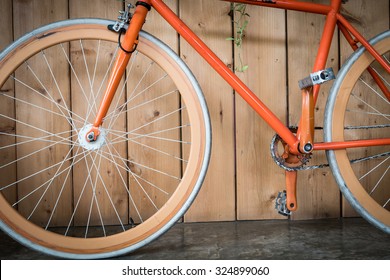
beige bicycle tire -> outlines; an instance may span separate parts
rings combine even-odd
[[[142,32],[137,50],[153,60],[171,76],[186,101],[188,114],[191,121],[191,150],[186,170],[180,184],[177,189],[165,205],[151,218],[130,230],[111,236],[96,238],[78,238],[63,236],[45,230],[27,220],[11,207],[2,194],[0,197],[0,211],[1,227],[11,236],[27,246],[45,253],[65,258],[107,258],[130,252],[153,241],[174,225],[190,206],[201,186],[207,169],[211,145],[210,124],[206,105],[199,87],[195,79],[189,70],[179,58],[165,45],[149,34]],[[0,86],[14,69],[30,56],[50,46],[63,42],[80,39],[98,39],[117,42],[119,35],[107,29],[111,21],[92,19],[82,19],[78,20],[71,20],[53,24],[36,30],[20,39],[3,52],[0,62]]]

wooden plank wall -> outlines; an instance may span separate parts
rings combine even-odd
[[[163,40],[176,51],[180,51],[180,55],[196,75],[204,91],[209,107],[213,129],[213,151],[209,171],[202,190],[185,218],[186,222],[264,219],[278,219],[283,218],[274,211],[274,202],[277,192],[284,189],[284,172],[273,164],[269,151],[269,146],[273,133],[233,91],[229,86],[211,71],[210,67],[200,60],[199,56],[164,23],[156,13],[152,12],[144,28]],[[324,18],[320,16],[256,7],[249,8],[250,20],[242,47],[239,51],[227,38],[232,36],[234,30],[229,13],[230,4],[215,0],[166,0],[167,4],[182,17],[195,32],[200,35],[232,70],[238,62],[238,52],[249,67],[246,72],[238,74],[264,101],[282,120],[294,126],[299,121],[300,95],[297,85],[297,80],[310,74],[324,22]],[[123,3],[113,0],[55,0],[0,0],[0,23],[3,29],[0,35],[0,48],[4,48],[10,42],[36,27],[55,21],[69,18],[94,17],[115,19]],[[346,216],[354,215],[345,202],[340,204],[340,196],[329,169],[300,172],[298,191],[299,210],[293,215],[293,219],[303,219]],[[345,12],[355,25],[365,36],[370,37],[389,28],[389,0],[376,0],[374,6],[371,0],[350,0],[344,7]],[[339,66],[351,52],[345,41],[336,34],[327,64],[337,70]],[[322,88],[316,118],[316,126],[322,127],[322,114],[329,89],[329,85]],[[312,162],[321,162],[326,159],[321,155]],[[321,139],[322,130],[318,129],[316,138]],[[328,0],[310,0],[325,4]]]

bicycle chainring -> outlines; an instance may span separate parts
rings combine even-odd
[[[293,155],[285,151],[288,149],[287,145],[277,133],[273,138],[270,145],[271,155],[276,164],[282,168],[288,171],[296,171],[308,169],[305,166],[309,161],[311,157],[311,154],[307,154]]]

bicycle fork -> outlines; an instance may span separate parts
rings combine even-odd
[[[112,102],[119,84],[123,76],[129,61],[138,44],[138,35],[145,21],[147,14],[150,10],[151,6],[148,0],[143,1],[138,1],[136,4],[136,8],[134,12],[131,16],[129,27],[125,34],[124,39],[119,43],[120,47],[110,78],[96,117],[92,126],[85,136],[87,142],[96,142],[101,132],[100,128]]]

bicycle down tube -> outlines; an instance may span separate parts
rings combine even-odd
[[[137,2],[138,5],[130,24],[130,28],[124,37],[125,47],[131,49],[136,42],[136,37],[143,23],[149,8],[147,7],[153,7],[211,66],[265,121],[288,145],[290,150],[294,154],[298,154],[303,152],[299,149],[300,144],[301,132],[300,129],[296,135],[249,89],[217,56],[165,3],[161,0],[143,0]],[[313,68],[313,72],[324,69],[327,59],[333,35],[335,29],[337,24],[343,27],[343,30],[355,36],[358,41],[383,65],[388,72],[390,72],[390,67],[386,62],[352,26],[344,23],[346,22],[339,12],[342,0],[331,0],[331,5],[326,5],[288,0],[280,1],[276,0],[272,1],[248,0],[223,0],[221,1],[243,3],[274,8],[301,11],[326,15],[327,19],[325,25],[316,60]],[[358,147],[386,145],[390,145],[390,138],[381,139],[350,141],[335,143],[314,143],[311,150],[321,150],[342,149]],[[102,122],[114,94],[113,87],[108,89],[103,102],[100,108],[98,116],[94,123],[94,128],[90,131],[95,137],[99,134],[98,127]],[[313,87],[313,102],[303,102],[309,106],[314,107],[316,103],[319,91],[319,84]],[[131,54],[127,53],[123,50],[115,65],[124,65],[122,61],[128,60]],[[302,127],[308,127],[307,131],[302,133],[306,134],[313,130],[313,124],[305,123]],[[120,72],[115,71],[111,80],[115,81],[116,77],[120,77]],[[308,112],[313,111],[309,108],[303,108],[303,112]],[[312,138],[302,135],[302,138]],[[119,83],[118,79],[115,83]],[[110,81],[110,85],[114,84]],[[306,120],[310,118],[302,118]]]

